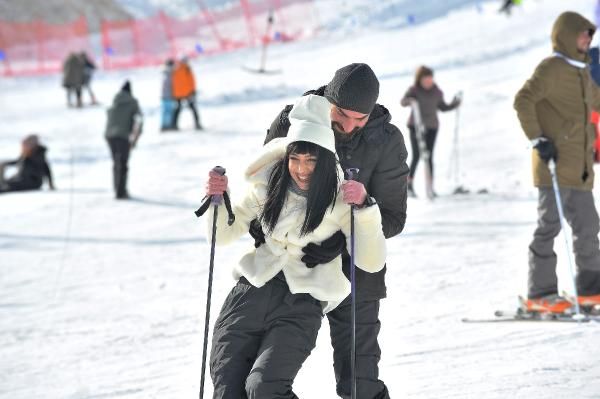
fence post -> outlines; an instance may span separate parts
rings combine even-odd
[[[177,50],[178,50],[177,46],[172,30],[171,30],[169,17],[161,10],[158,15],[166,35],[169,43],[169,47],[170,57],[174,59],[177,57]]]
[[[249,45],[254,46],[256,42],[256,30],[253,23],[253,19],[250,7],[248,0],[240,0],[241,6],[245,17],[250,38]]]
[[[44,68],[44,47],[43,24],[44,22],[40,19],[36,19],[34,23],[36,35],[35,34],[36,39],[37,59],[37,70],[32,71],[39,74],[43,72]]]

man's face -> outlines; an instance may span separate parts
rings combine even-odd
[[[344,109],[334,105],[331,109],[331,117],[333,130],[339,133],[351,134],[361,129],[367,122],[369,118],[369,114],[364,114],[354,111]]]
[[[588,52],[589,50],[592,39],[594,32],[593,30],[587,30],[580,33],[577,38],[577,48],[578,52],[584,54]]]

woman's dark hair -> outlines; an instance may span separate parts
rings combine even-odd
[[[300,232],[301,237],[315,230],[321,223],[328,207],[333,209],[337,197],[338,185],[337,165],[335,155],[329,151],[313,143],[302,141],[297,141],[288,145],[284,158],[275,164],[268,181],[267,196],[259,220],[266,226],[267,234],[274,230],[283,207],[292,178],[289,171],[288,164],[291,154],[309,154],[318,158],[310,181],[307,198],[306,214]]]
[[[424,65],[419,67],[416,71],[415,76],[415,80],[414,82],[415,86],[421,86],[420,82],[423,77],[429,76],[433,76],[434,73],[432,69]]]

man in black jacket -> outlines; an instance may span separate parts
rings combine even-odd
[[[407,178],[409,171],[406,161],[407,153],[402,134],[397,127],[390,123],[391,115],[385,107],[376,103],[379,91],[379,82],[370,67],[365,64],[350,64],[338,70],[330,84],[305,93],[325,96],[333,105],[331,115],[332,125],[336,138],[336,149],[343,169],[356,168],[360,169],[357,178],[367,190],[366,200],[362,206],[369,206],[376,201],[380,209],[384,234],[388,238],[399,234],[403,229],[406,218]],[[367,273],[356,268],[356,361],[357,397],[363,399],[385,399],[390,397],[384,382],[379,380],[378,364],[381,354],[377,339],[380,328],[379,313],[379,301],[386,296],[385,275],[386,268],[377,273]],[[330,324],[331,340],[334,351],[334,366],[337,394],[343,398],[349,398],[351,393],[350,371],[351,335],[350,296],[345,301],[327,315]],[[302,258],[309,268],[328,262],[341,253],[345,275],[349,276],[350,259],[345,247],[345,238],[340,231],[319,245],[310,244],[302,250],[307,254]],[[276,118],[267,133],[265,144],[274,138],[286,136],[290,125],[288,115],[292,107],[288,105]]]
[[[128,199],[130,198],[127,188],[128,164],[131,150],[134,148],[142,132],[143,122],[142,112],[137,100],[132,94],[131,83],[127,80],[115,97],[111,106],[107,112],[107,122],[105,132],[105,137],[108,143],[113,160],[113,183],[116,199]]]

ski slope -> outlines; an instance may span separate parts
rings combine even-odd
[[[432,203],[424,199],[423,169],[418,170],[415,185],[420,198],[409,200],[405,232],[388,241],[388,297],[381,302],[381,375],[393,398],[600,398],[600,324],[462,324],[461,317],[488,315],[495,309],[515,307],[517,295],[526,293],[527,247],[535,227],[537,194],[531,183],[529,148],[511,105],[515,93],[540,60],[551,52],[549,35],[553,21],[567,7],[593,19],[594,0],[530,0],[509,18],[497,14],[498,2],[483,2],[478,9],[471,4],[413,26],[395,25],[392,14],[383,30],[373,21],[352,29],[332,22],[315,40],[270,48],[268,68],[283,69],[281,75],[248,75],[240,66],[258,66],[259,50],[250,50],[194,62],[204,132],[193,132],[190,111],[182,110],[179,133],[159,134],[160,69],[133,70],[98,74],[92,84],[104,106],[68,110],[58,77],[0,80],[0,160],[18,156],[20,139],[29,132],[38,132],[48,147],[57,191],[0,195],[0,399],[99,399],[194,398],[198,394],[209,249],[205,223],[192,214],[202,199],[206,172],[216,164],[226,166],[234,202],[244,191],[242,171],[261,145],[267,128],[280,109],[307,90],[327,83],[337,68],[352,62],[369,62],[381,80],[380,102],[389,109],[406,138],[408,110],[398,105],[418,65],[426,64],[436,69],[436,79],[448,98],[461,89],[465,99],[459,115],[461,183],[474,191],[485,187],[490,193],[452,197],[453,183],[448,176],[456,113],[443,114],[436,152],[436,188],[441,197]],[[103,137],[106,106],[127,77],[146,114],[145,131],[131,157],[129,189],[134,201],[113,200],[110,155]],[[300,398],[336,398],[328,326],[324,320],[316,348],[296,379],[295,390]],[[232,285],[231,267],[252,243],[249,236],[231,246],[216,249],[212,322]],[[562,289],[571,290],[562,237],[556,243]],[[363,11],[368,1],[347,3]]]

